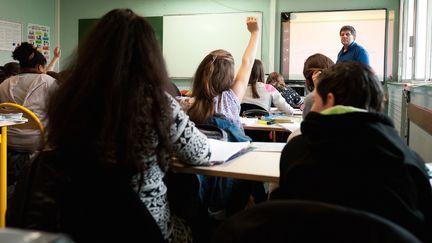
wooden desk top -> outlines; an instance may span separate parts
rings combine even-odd
[[[302,119],[298,119],[294,122],[290,123],[277,123],[269,125],[263,124],[257,122],[252,124],[243,124],[243,129],[246,130],[253,130],[266,131],[285,132],[291,132],[296,129],[300,128],[301,120]]]
[[[246,130],[250,130],[267,131],[285,132],[290,132],[290,130],[288,130],[285,128],[277,124],[268,125],[256,123],[255,124],[247,125],[243,125],[243,129]]]
[[[279,183],[279,164],[281,153],[279,152],[265,152],[251,151],[223,164],[210,166],[190,166],[177,163],[172,164],[171,169],[174,171],[184,173],[198,174],[212,176],[229,177],[239,179],[243,179],[266,182],[272,182]]]

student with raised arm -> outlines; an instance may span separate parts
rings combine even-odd
[[[237,74],[234,76],[234,60],[231,54],[224,50],[215,50],[208,54],[200,63],[195,75],[193,84],[192,95],[194,99],[193,103],[188,111],[191,120],[197,123],[206,123],[208,119],[216,114],[222,114],[241,129],[241,124],[239,116],[240,110],[240,103],[246,91],[248,84],[250,75],[257,51],[260,31],[255,17],[247,17],[247,28],[251,35],[250,39],[243,56],[241,65]]]
[[[20,73],[10,77],[0,84],[0,102],[9,102],[21,105],[34,112],[44,126],[47,125],[46,109],[48,104],[49,97],[54,93],[58,86],[55,79],[45,74],[46,66],[46,58],[31,44],[23,41],[12,53],[12,57],[19,61]],[[43,145],[40,136],[40,131],[32,129],[19,127],[9,127],[8,132],[8,188],[9,193],[12,193],[15,185],[16,178],[21,170],[25,163],[29,161],[33,153]],[[9,194],[10,199],[12,194]]]
[[[241,141],[250,141],[249,137],[245,136],[240,119],[240,103],[246,91],[257,51],[260,34],[259,26],[255,17],[248,17],[246,21],[248,31],[250,32],[250,38],[245,50],[238,73],[234,75],[234,60],[231,54],[224,50],[215,50],[209,53],[200,63],[195,74],[192,92],[192,97],[194,100],[188,111],[189,116],[191,120],[198,124],[207,124],[214,125],[224,130],[228,133],[229,140],[234,142]],[[256,203],[266,198],[262,183],[225,178],[200,176],[201,190],[203,197],[208,196],[203,201],[207,205],[210,216],[217,214],[219,215],[223,214],[230,215],[244,208],[252,193]]]
[[[51,71],[53,71],[56,64],[60,58],[61,56],[61,52],[60,47],[56,47],[54,50],[54,56],[50,63],[47,65],[45,70],[46,72]]]

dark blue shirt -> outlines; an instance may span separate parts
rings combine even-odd
[[[346,61],[357,61],[365,64],[370,65],[369,58],[367,51],[361,46],[359,45],[354,41],[348,46],[348,49],[345,53],[343,47],[339,53],[338,52],[337,62],[335,63],[338,63]]]

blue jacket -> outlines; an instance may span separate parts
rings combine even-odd
[[[245,207],[251,192],[245,188],[251,188],[251,184],[247,181],[230,178],[207,176],[199,175],[198,177],[200,184],[200,197],[205,206],[207,207],[210,215],[217,213],[223,212],[230,215]],[[233,142],[238,142],[251,141],[252,139],[244,134],[243,130],[225,117],[220,115],[215,115],[208,119],[208,124],[215,126],[225,131],[228,136],[228,141]]]
[[[223,130],[227,133],[228,137],[228,141],[233,142],[239,142],[252,141],[252,139],[246,135],[245,134],[243,130],[237,126],[232,122],[226,118],[221,116],[214,116],[210,118],[209,117],[208,123],[209,125],[213,125]]]

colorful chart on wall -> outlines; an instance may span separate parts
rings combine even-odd
[[[28,42],[34,45],[44,56],[49,63],[50,57],[50,27],[41,25],[33,24],[29,23],[27,28],[28,30],[27,34]]]

